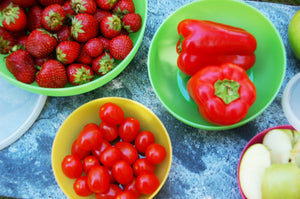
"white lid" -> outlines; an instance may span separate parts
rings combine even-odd
[[[282,105],[284,113],[286,117],[289,122],[296,130],[300,132],[300,73],[298,73],[289,81],[283,93],[282,100]]]
[[[46,96],[36,94],[26,91],[11,84],[7,81],[0,77],[0,150],[6,147],[14,142],[24,134],[32,125],[35,121],[39,115],[44,105],[47,98]]]

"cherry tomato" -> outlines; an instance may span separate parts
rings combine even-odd
[[[125,191],[126,190],[119,192],[116,197],[115,199],[136,199],[135,194],[131,191],[127,190]]]
[[[103,166],[97,165],[90,169],[87,175],[87,180],[88,186],[90,190],[96,193],[104,193],[108,191],[110,182],[109,177],[110,179],[108,172]]]
[[[140,130],[140,122],[136,119],[132,117],[126,117],[122,123],[120,124],[119,129],[119,134],[120,138],[124,141],[130,142],[134,141]]]
[[[102,140],[101,144],[96,148],[92,150],[92,154],[95,156],[100,160],[101,153],[108,147],[112,145],[106,140]]]
[[[83,167],[83,171],[87,174],[90,169],[94,166],[96,165],[100,165],[100,163],[97,157],[95,156],[92,155],[88,156],[84,158],[82,163]]]
[[[154,173],[156,169],[156,166],[149,161],[149,160],[145,158],[141,158],[139,159],[138,159],[134,162],[133,167],[134,174],[137,176],[141,173],[145,171],[148,171]]]
[[[99,126],[100,129],[103,134],[103,138],[108,141],[110,142],[114,140],[118,137],[118,127],[114,125],[111,125],[103,121],[102,120]]]
[[[137,199],[138,198],[142,195],[137,189],[136,184],[136,178],[134,178],[131,183],[127,184],[128,185],[123,186],[123,190],[126,191],[132,191]]]
[[[158,188],[160,183],[159,180],[155,174],[150,172],[144,172],[137,176],[136,181],[136,185],[139,192],[145,194],[151,194],[156,191],[157,187]]]
[[[157,143],[152,143],[154,144],[149,145],[146,150],[145,155],[148,160],[152,163],[154,164],[158,164],[162,162],[165,158],[166,156],[166,152],[165,147]]]
[[[99,128],[97,124],[93,123],[86,124],[78,136],[77,141],[77,145],[82,149],[88,151],[90,151],[96,148],[101,144],[103,137],[102,133]]]
[[[73,185],[73,188],[76,194],[80,196],[89,196],[93,194],[93,193],[89,188],[87,184],[87,176],[80,176],[80,177],[76,179]]]
[[[115,199],[116,195],[120,192],[122,191],[121,187],[115,184],[110,184],[109,189],[107,192],[103,193],[96,193],[95,195],[97,199]]]
[[[73,155],[69,155],[65,156],[62,162],[61,166],[64,174],[68,177],[72,179],[74,179],[80,177],[83,171],[83,169],[81,161],[77,156]]]
[[[138,152],[143,153],[145,153],[147,147],[151,144],[155,142],[155,138],[152,132],[150,131],[141,131],[137,136],[135,140],[135,146],[138,151]]]
[[[115,144],[115,147],[119,149],[120,150],[122,154],[121,159],[125,160],[126,161],[131,165],[139,158],[138,153],[136,149],[132,144],[128,142],[120,141]]]
[[[124,160],[119,160],[112,166],[112,170],[113,176],[117,182],[123,185],[129,184],[133,179],[133,172],[132,168],[128,162]]]
[[[120,125],[124,118],[124,113],[121,107],[116,104],[111,102],[107,102],[100,107],[99,114],[100,119],[105,122],[112,125]]]
[[[73,142],[71,150],[71,154],[72,154],[80,158],[81,160],[85,158],[84,157],[88,156],[89,154],[90,156],[90,151],[82,150],[82,149],[78,147],[77,143],[77,139]]]
[[[117,148],[113,146],[111,146],[107,147],[101,154],[100,157],[100,161],[104,166],[108,167],[112,167],[112,166],[116,161],[120,160],[122,155],[121,151]]]

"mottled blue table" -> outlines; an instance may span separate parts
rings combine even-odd
[[[237,164],[243,148],[254,135],[267,128],[278,125],[288,124],[281,107],[281,99],[282,93],[289,79],[300,71],[300,64],[294,56],[288,43],[287,32],[288,23],[294,14],[300,7],[280,4],[245,1],[260,10],[263,14],[273,22],[283,39],[287,55],[287,69],[285,78],[279,94],[273,102],[261,115],[251,122],[238,128],[226,131],[208,131],[194,128],[186,125],[176,119],[165,109],[156,96],[149,81],[147,70],[147,53],[154,34],[160,25],[169,15],[182,6],[193,0],[148,0],[148,15],[147,26],[142,44],[136,56],[122,73],[109,83],[93,91],[80,95],[68,97],[48,97],[45,105],[39,117],[30,129],[17,141],[8,147],[0,151],[0,195],[21,198],[67,198],[56,183],[51,166],[51,149],[54,138],[59,127],[72,111],[81,105],[93,99],[109,96],[118,96],[133,99],[147,106],[160,118],[168,130],[173,147],[173,161],[168,179],[156,198],[188,199],[193,198],[199,198],[203,199],[218,198],[224,199],[231,198],[240,198],[236,175]]]

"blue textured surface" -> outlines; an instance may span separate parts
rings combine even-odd
[[[216,198],[240,198],[236,175],[237,164],[243,148],[254,135],[267,128],[279,125],[288,124],[281,107],[281,98],[283,90],[290,78],[300,71],[300,64],[294,56],[288,43],[287,32],[288,23],[299,7],[280,4],[255,2],[246,1],[258,9],[273,22],[283,39],[287,54],[287,72],[281,90],[271,105],[256,119],[244,126],[229,131],[207,131],[193,128],[182,123],[169,114],[156,97],[149,80],[147,72],[147,54],[153,35],[163,21],[176,10],[193,0],[175,0],[171,1],[151,0],[148,3],[148,20],[144,39],[138,52],[127,68],[111,82],[100,88],[85,94],[68,97],[49,97],[41,114],[31,128],[16,142],[7,148],[0,151],[0,195],[22,198],[66,198],[56,183],[51,167],[51,149],[53,140],[59,127],[69,114],[79,106],[93,99],[109,96],[117,96],[129,98],[138,101],[152,110],[162,121],[168,130],[173,147],[173,161],[168,179],[156,198],[166,199],[199,198],[205,199]]]

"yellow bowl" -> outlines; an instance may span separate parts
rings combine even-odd
[[[123,110],[125,114],[125,117],[133,117],[139,120],[141,125],[141,130],[148,130],[154,133],[156,143],[163,145],[166,149],[167,155],[165,160],[161,163],[157,165],[155,173],[159,179],[160,185],[158,189],[151,195],[142,195],[142,198],[153,198],[159,191],[162,187],[168,176],[172,160],[172,148],[170,139],[166,128],[156,115],[149,109],[143,105],[135,101],[129,99],[117,97],[108,97],[104,98],[100,98],[89,102],[81,106],[71,113],[61,126],[58,131],[53,143],[52,150],[52,167],[55,178],[58,184],[67,197],[72,198],[95,198],[95,193],[89,197],[80,197],[74,192],[73,187],[74,179],[70,179],[63,174],[61,167],[61,162],[66,155],[71,154],[71,147],[73,142],[77,137],[80,131],[84,126],[85,124],[93,122],[98,124],[100,123],[99,112],[100,106],[107,102],[112,102],[120,106]]]

